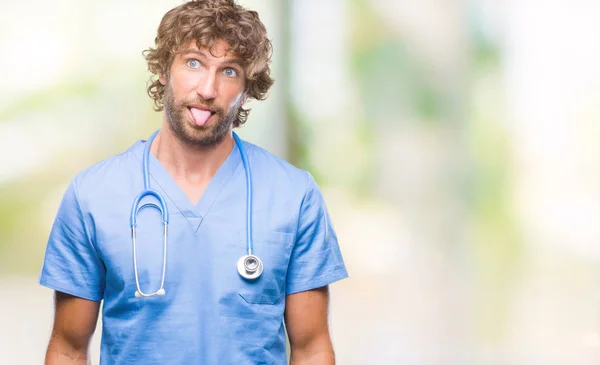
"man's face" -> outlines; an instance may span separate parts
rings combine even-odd
[[[211,146],[220,142],[229,132],[237,116],[238,109],[245,101],[244,89],[245,85],[245,79],[244,70],[238,57],[227,53],[228,43],[222,40],[218,40],[211,49],[205,47],[197,48],[196,43],[191,42],[187,50],[175,56],[171,65],[168,78],[164,76],[160,76],[160,82],[166,86],[164,99],[165,117],[171,128],[177,137],[184,142],[194,145]]]

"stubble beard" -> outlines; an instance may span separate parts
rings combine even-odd
[[[232,129],[233,124],[237,117],[239,107],[241,107],[241,98],[225,112],[222,108],[217,107],[214,103],[206,101],[198,96],[198,100],[190,101],[184,101],[180,104],[176,104],[170,83],[167,82],[164,98],[164,112],[170,128],[176,137],[184,143],[192,147],[208,148],[213,147],[223,141]],[[200,104],[213,108],[216,112],[212,117],[213,119],[208,126],[197,127],[189,123],[190,113],[186,105],[193,105]]]

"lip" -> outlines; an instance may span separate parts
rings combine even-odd
[[[202,110],[211,112],[213,114],[217,113],[216,112],[216,110],[212,108],[202,105],[188,105],[187,108],[189,109],[193,108]]]

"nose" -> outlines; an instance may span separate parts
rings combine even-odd
[[[217,94],[217,78],[215,72],[206,72],[203,78],[200,79],[196,90],[197,94],[205,100],[210,100],[216,98]]]

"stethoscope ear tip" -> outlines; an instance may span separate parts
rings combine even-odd
[[[163,296],[167,293],[166,292],[164,288],[162,288],[160,289],[156,292],[157,297],[158,296]]]

